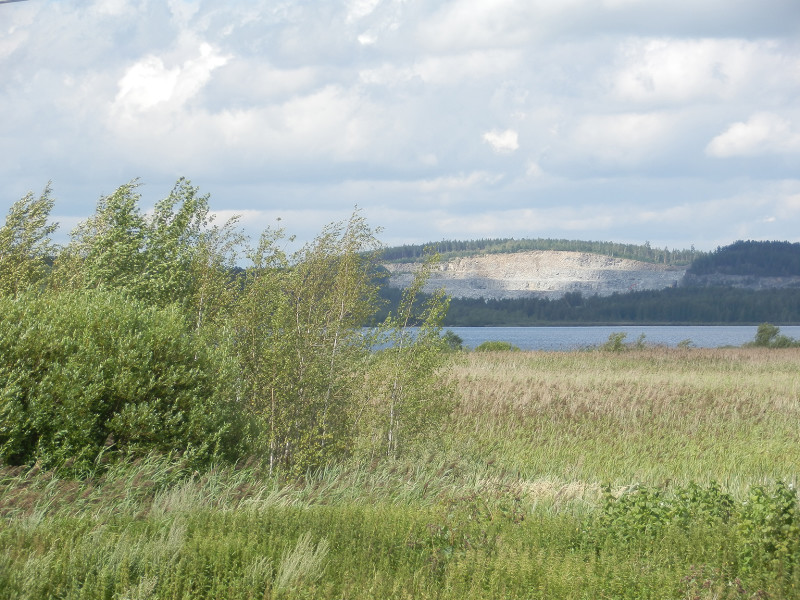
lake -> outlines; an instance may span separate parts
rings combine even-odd
[[[641,334],[645,335],[644,342],[648,345],[661,345],[674,347],[684,340],[690,340],[693,347],[714,348],[724,346],[739,346],[754,339],[758,326],[576,326],[572,327],[452,327],[444,328],[451,330],[463,339],[465,346],[471,349],[485,341],[507,341],[524,350],[538,350],[559,351],[572,350],[601,345],[607,341],[610,334],[618,332],[626,332],[625,343],[635,343]],[[800,326],[780,327],[780,333],[795,339],[800,338]]]

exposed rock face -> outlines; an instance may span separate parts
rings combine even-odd
[[[678,285],[686,272],[686,268],[671,267],[587,253],[559,251],[529,251],[509,254],[494,254],[454,259],[438,264],[424,290],[430,292],[443,288],[451,297],[498,299],[533,297],[558,298],[569,292],[579,292],[586,296],[595,294],[603,296],[637,290],[660,289]],[[403,288],[409,285],[420,265],[416,263],[384,264],[390,274],[389,285]]]

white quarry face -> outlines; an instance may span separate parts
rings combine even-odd
[[[558,298],[569,292],[580,292],[584,295],[608,295],[633,291],[661,289],[678,285],[686,271],[686,267],[667,266],[588,253],[561,251],[528,251],[508,254],[493,254],[453,259],[442,263],[433,270],[425,288],[428,292],[444,288],[447,294],[456,298],[475,298],[498,299],[533,297]],[[419,265],[414,263],[384,265],[390,273],[389,285],[402,288],[409,285]]]

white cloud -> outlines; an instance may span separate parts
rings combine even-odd
[[[419,190],[426,193],[459,190],[468,190],[472,188],[481,186],[494,185],[498,183],[503,179],[503,175],[494,174],[483,171],[477,171],[465,175],[447,176],[421,181],[418,185]]]
[[[494,130],[484,133],[482,137],[485,142],[489,144],[496,153],[503,154],[507,154],[515,152],[519,148],[518,133],[513,130],[509,129],[502,131]]]
[[[349,23],[357,21],[371,14],[379,4],[381,0],[351,0],[348,5],[346,20]]]
[[[617,54],[615,70],[611,76],[611,84],[616,95],[625,101],[678,104],[696,100],[720,100],[727,101],[744,96],[759,96],[767,87],[775,93],[788,93],[797,88],[797,78],[800,74],[800,61],[788,59],[784,49],[772,42],[729,39],[632,38],[620,44]],[[780,72],[785,75],[776,77]]]
[[[732,124],[722,133],[712,139],[706,148],[706,153],[711,156],[721,158],[740,156],[752,156],[768,154],[795,153],[800,151],[800,133],[796,130],[791,122],[775,114],[766,112],[755,113],[747,122],[737,122]]]
[[[660,148],[668,143],[674,129],[675,116],[655,111],[654,113],[629,113],[609,115],[589,115],[581,119],[570,136],[570,144],[576,153],[590,156],[612,164],[628,166],[639,164],[651,158]]]
[[[167,68],[160,57],[151,55],[145,57],[128,68],[119,82],[119,91],[115,99],[116,112],[128,117],[163,103],[170,103],[174,109],[180,108],[207,83],[213,70],[227,63],[229,57],[222,55],[208,44],[202,43],[198,50],[199,56],[188,60],[180,66]]]

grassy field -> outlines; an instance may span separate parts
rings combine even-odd
[[[800,466],[800,349],[650,349],[621,352],[519,353],[471,353],[455,357],[451,375],[462,396],[445,429],[401,461],[362,457],[291,482],[267,476],[257,462],[198,474],[164,458],[117,466],[92,479],[73,482],[51,473],[5,467],[0,474],[0,598],[768,598],[800,597],[800,519],[794,487]]]

